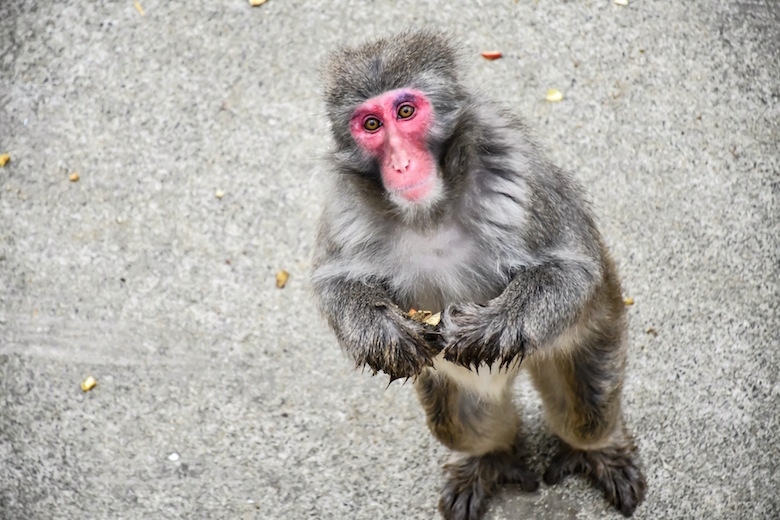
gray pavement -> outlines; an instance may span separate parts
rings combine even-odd
[[[353,371],[313,308],[306,282],[325,169],[321,158],[329,144],[316,71],[324,55],[339,44],[422,23],[452,31],[462,39],[471,84],[522,113],[552,157],[585,184],[634,305],[630,309],[630,365],[624,400],[627,418],[639,442],[650,494],[635,519],[780,519],[780,290],[780,4],[777,0],[639,1],[622,8],[609,0],[574,2],[543,0],[449,2],[272,0],[256,9],[243,0],[175,2],[143,0],[143,17],[130,1],[52,2],[1,0],[0,5],[0,152],[12,155],[0,174],[0,519],[264,518],[434,519],[445,451],[429,435],[411,387]],[[486,518],[592,519],[619,518],[583,479],[528,494],[507,487],[493,503]],[[539,473],[549,460],[551,444],[533,388],[521,377],[517,388]],[[543,101],[548,87],[561,89],[566,99],[554,105]],[[281,268],[292,273],[287,288],[276,289],[273,276]],[[478,52],[499,49],[505,58],[489,63]],[[85,394],[78,384],[89,374],[99,383]]]

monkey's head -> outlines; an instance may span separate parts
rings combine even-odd
[[[457,77],[457,53],[449,38],[433,31],[404,32],[356,47],[344,48],[333,54],[324,68],[326,85],[325,100],[336,147],[335,158],[340,170],[371,182],[383,191],[386,199],[403,209],[430,208],[443,196],[442,176],[438,166],[444,143],[452,134],[465,96]]]

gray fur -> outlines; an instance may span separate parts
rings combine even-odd
[[[620,471],[607,474],[615,480],[608,497],[623,513],[632,512],[644,495],[644,480],[638,468],[630,435],[623,428],[619,404],[625,363],[624,309],[617,275],[578,185],[565,173],[545,159],[531,139],[524,125],[514,116],[465,91],[458,81],[457,54],[449,38],[431,31],[411,32],[336,52],[325,67],[326,103],[335,145],[331,158],[333,184],[320,222],[312,281],[319,305],[344,349],[358,364],[397,378],[413,377],[432,432],[445,444],[472,457],[451,473],[441,501],[445,518],[477,519],[484,510],[484,500],[511,471],[528,472],[516,458],[505,455],[519,450],[518,421],[511,409],[510,385],[526,356],[545,405],[550,425],[569,451],[589,454],[577,461],[599,467],[619,459]],[[427,140],[444,190],[434,203],[420,208],[398,207],[383,189],[378,164],[356,147],[347,127],[352,111],[365,100],[402,86],[420,89],[432,102],[435,122]],[[411,307],[443,312],[443,323],[436,329],[411,321],[404,314]]]

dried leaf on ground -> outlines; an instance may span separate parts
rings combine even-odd
[[[73,172],[69,177],[70,182],[77,182],[80,180],[80,176],[78,172]]]
[[[276,284],[277,288],[284,288],[289,278],[289,274],[288,272],[284,270],[280,270],[276,275]]]
[[[502,57],[502,53],[499,51],[486,51],[481,53],[481,54],[485,59],[490,60],[494,60],[498,59]]]
[[[83,392],[87,392],[89,391],[96,386],[96,381],[94,377],[90,376],[89,376],[83,380],[81,384],[81,388]]]
[[[562,100],[563,98],[563,94],[560,90],[556,89],[549,89],[547,92],[546,96],[546,100],[549,102],[558,102]]]
[[[0,155],[0,167],[3,167],[10,159],[10,154],[6,154],[8,153]]]
[[[634,299],[631,297],[627,297],[623,299],[626,306],[632,306],[634,303]]]

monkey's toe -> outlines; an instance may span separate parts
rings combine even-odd
[[[439,503],[439,509],[443,517],[447,520],[479,520],[486,510],[488,499],[495,491],[498,476],[493,470],[493,456],[470,456],[448,464],[444,468],[447,479],[442,491]]]
[[[646,481],[637,464],[634,445],[631,443],[625,446],[613,447],[590,451],[574,450],[567,446],[563,446],[560,451],[553,459],[544,476],[544,482],[553,486],[566,476],[572,474],[585,474],[596,487],[602,490],[607,500],[611,503],[626,517],[630,517],[644,498],[647,486]]]
[[[540,484],[537,475],[532,471],[523,466],[519,465],[506,468],[498,480],[500,484],[518,484],[522,490],[528,492],[534,492],[539,488]]]
[[[487,494],[481,483],[477,480],[469,482],[465,482],[454,479],[450,479],[445,485],[439,501],[439,509],[443,517],[447,520],[476,520],[480,519],[486,510],[487,500]]]

